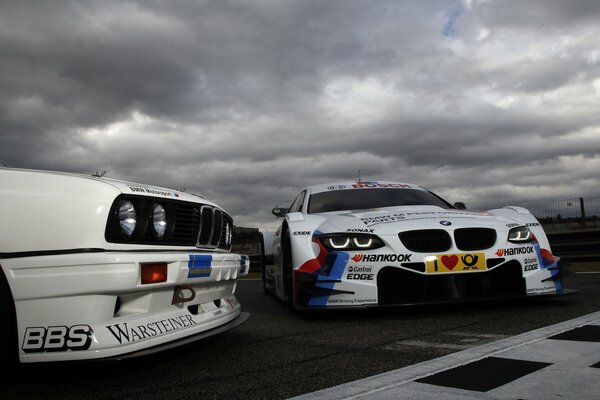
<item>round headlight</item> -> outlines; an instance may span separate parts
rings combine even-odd
[[[135,209],[133,205],[130,201],[122,201],[119,207],[118,213],[119,223],[121,230],[122,234],[129,238],[132,236],[136,226],[136,213]]]
[[[156,239],[163,239],[165,235],[167,226],[167,219],[166,212],[163,206],[159,204],[154,204],[152,208],[152,218],[153,228],[155,235]]]
[[[345,236],[341,237],[332,237],[327,239],[327,242],[331,248],[336,249],[343,249],[347,248],[350,244],[350,238]]]
[[[369,237],[356,237],[352,240],[354,240],[354,245],[358,248],[367,248],[367,249],[371,247],[373,243],[373,238]]]

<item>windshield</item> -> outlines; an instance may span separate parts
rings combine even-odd
[[[376,188],[378,189],[343,190],[317,193],[310,196],[308,208],[308,214],[317,213],[346,210],[359,210],[395,206],[420,205],[429,205],[438,206],[442,208],[453,208],[450,204],[432,193],[424,190],[388,188]]]

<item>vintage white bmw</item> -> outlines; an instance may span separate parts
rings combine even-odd
[[[218,205],[197,195],[169,189],[93,176],[0,167],[0,330],[0,351],[23,363],[129,357],[165,349],[226,331],[246,321],[249,315],[243,311],[234,294],[238,277],[248,274],[249,257],[230,253],[233,224],[231,217]]]
[[[547,237],[536,218],[524,208],[508,207],[485,211],[466,210],[462,203],[451,204],[433,193],[415,184],[399,182],[343,182],[310,186],[301,191],[288,209],[276,208],[272,212],[283,219],[273,239],[274,265],[265,266],[263,284],[265,290],[286,301],[292,309],[398,305],[575,293],[563,288],[559,258],[552,254]]]

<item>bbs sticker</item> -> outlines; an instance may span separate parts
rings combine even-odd
[[[70,327],[64,326],[34,327],[30,327],[26,328],[22,346],[22,350],[27,353],[46,352],[54,352],[86,350],[91,346],[93,329],[87,325],[75,325]]]

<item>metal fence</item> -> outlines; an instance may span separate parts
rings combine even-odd
[[[580,197],[578,198],[572,198],[556,200],[545,200],[528,202],[519,204],[521,206],[528,209],[540,222],[544,226],[546,230],[552,230],[556,231],[565,230],[592,229],[600,228],[600,197]]]

